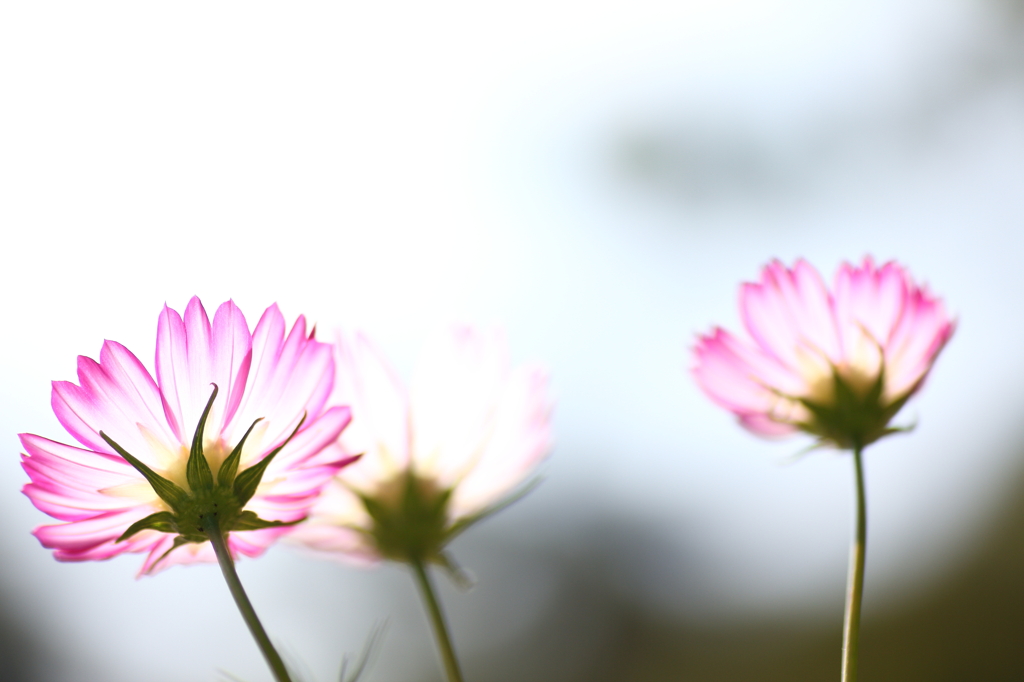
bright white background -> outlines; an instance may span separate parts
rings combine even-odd
[[[655,567],[635,557],[636,597],[688,618],[731,620],[766,612],[835,613],[841,600],[851,502],[851,467],[846,458],[823,452],[785,464],[806,442],[764,443],[743,432],[698,392],[687,373],[694,334],[718,323],[736,329],[735,291],[769,259],[806,257],[828,274],[844,259],[897,258],[946,299],[961,324],[922,396],[900,418],[918,430],[872,447],[867,459],[871,521],[868,609],[914,596],[962,558],[1021,467],[1015,457],[1024,387],[1022,294],[1024,139],[1020,57],[1003,4],[962,0],[544,2],[508,3],[9,3],[0,8],[0,313],[0,514],[0,589],[28,628],[51,643],[52,680],[213,680],[219,667],[254,682],[268,678],[214,566],[176,569],[136,583],[137,557],[84,565],[57,564],[27,532],[47,519],[22,496],[16,432],[64,438],[49,409],[49,380],[73,379],[76,354],[96,355],[104,337],[122,341],[151,366],[157,314],[165,301],[179,310],[196,293],[212,308],[232,296],[252,323],[276,300],[290,319],[303,312],[325,330],[346,323],[370,330],[407,374],[426,331],[450,318],[507,325],[515,357],[543,361],[554,374],[557,444],[541,489],[502,518],[473,532],[524,544],[571,543],[579,530],[623,518],[659,538],[668,557]],[[407,678],[433,660],[408,578],[394,567],[370,572],[323,563],[277,546],[239,569],[272,635],[320,681],[334,680],[341,651],[358,651],[372,624],[390,616],[390,633],[371,679]],[[543,572],[514,570],[482,540],[468,537],[461,549],[481,583],[471,594],[446,593],[464,651],[485,651],[527,626],[554,589]]]

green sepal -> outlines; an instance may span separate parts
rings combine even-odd
[[[360,498],[366,510],[376,525],[390,525],[393,514],[390,508],[380,503],[373,498],[359,493],[355,492]]]
[[[99,435],[123,458],[145,477],[159,497],[174,509],[177,509],[189,499],[189,495],[175,483],[159,475],[142,462],[130,454],[105,434],[101,430]]]
[[[132,524],[115,542],[119,543],[129,538],[142,530],[150,529],[168,533],[178,532],[176,518],[173,513],[166,511],[161,511],[150,515]]]
[[[457,564],[447,552],[439,552],[434,561],[443,568],[456,587],[464,591],[472,589],[475,585],[476,581],[472,574]]]
[[[413,564],[419,562],[435,564],[446,569],[455,583],[461,587],[469,587],[473,583],[466,573],[458,568],[444,550],[448,543],[470,527],[517,502],[539,485],[541,479],[535,478],[501,500],[468,517],[452,522],[449,515],[453,488],[439,488],[433,480],[418,477],[415,472],[407,470],[381,486],[372,495],[354,489],[371,521],[366,528],[352,528],[367,537],[384,558]]]
[[[288,444],[302,426],[308,415],[304,413],[299,423],[282,444],[273,450],[264,458],[238,475],[233,484],[234,495],[238,502],[239,507],[243,507],[254,495],[267,467],[278,453]]]
[[[261,519],[255,512],[242,509],[253,496],[270,463],[293,439],[305,423],[307,415],[303,414],[298,424],[282,443],[266,455],[262,460],[243,472],[237,473],[245,443],[261,418],[254,421],[218,469],[215,485],[213,473],[203,449],[205,429],[219,390],[213,383],[213,389],[195,431],[185,469],[188,491],[158,474],[103,433],[101,437],[148,481],[156,493],[172,510],[154,513],[133,523],[116,542],[122,542],[144,529],[174,534],[173,544],[152,565],[157,566],[173,551],[184,544],[205,542],[211,539],[211,533],[221,533],[226,537],[229,532],[292,526],[304,521],[306,517],[290,522]]]
[[[818,437],[820,443],[851,450],[861,448],[897,431],[887,425],[909,399],[913,391],[909,391],[895,400],[887,403],[883,400],[885,381],[885,370],[884,365],[871,384],[864,390],[858,390],[845,379],[837,368],[833,367],[833,398],[829,402],[796,398],[811,414],[812,419],[794,425]]]
[[[447,507],[452,493],[451,489],[438,489],[429,482],[420,479],[409,471],[391,483],[393,495],[371,496],[358,493],[368,514],[373,521],[370,533],[377,548],[383,556],[395,560],[409,562],[417,561],[434,562],[445,543],[448,529]]]
[[[213,486],[213,476],[208,462],[203,452],[203,442],[205,426],[215,399],[218,393],[218,387],[214,382],[213,390],[201,416],[191,444],[190,454],[186,467],[186,479],[193,492],[201,490],[211,490]]]
[[[912,432],[916,429],[917,425],[916,421],[906,426],[891,427],[885,428],[883,435],[889,435],[901,433],[908,433]]]
[[[303,517],[297,520],[288,522],[264,520],[258,517],[255,512],[247,510],[241,512],[230,531],[243,531],[264,529],[264,528],[293,526],[304,521],[307,517]]]
[[[247,430],[239,442],[222,464],[218,473],[218,485],[223,486],[228,486],[234,481],[240,461],[241,455],[245,442],[258,422],[264,419],[261,417],[256,419]]]

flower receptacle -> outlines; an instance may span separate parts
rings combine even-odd
[[[419,477],[412,471],[406,471],[380,486],[375,496],[361,495],[361,500],[372,521],[371,528],[368,532],[382,556],[392,560],[410,563],[417,561],[432,563],[441,563],[441,553],[451,534],[448,505],[453,490],[439,488],[432,480]]]
[[[305,416],[284,442],[251,467],[238,472],[243,446],[259,419],[253,423],[220,466],[215,478],[203,448],[204,429],[219,388],[215,385],[197,426],[186,467],[187,490],[159,474],[132,455],[101,431],[100,436],[121,456],[143,475],[169,510],[156,512],[132,524],[116,541],[121,542],[146,529],[175,534],[174,544],[153,566],[179,546],[190,543],[201,543],[213,539],[212,534],[294,525],[304,519],[289,522],[264,520],[244,507],[254,495],[268,465],[301,428]]]
[[[798,399],[810,414],[810,419],[797,424],[801,429],[818,437],[820,442],[841,449],[860,449],[888,435],[905,430],[888,426],[890,422],[904,405],[913,392],[908,392],[895,398],[887,398],[884,393],[885,383],[885,371],[883,366],[874,380],[863,381],[861,377],[847,378],[834,366],[832,373],[831,400],[804,398]]]

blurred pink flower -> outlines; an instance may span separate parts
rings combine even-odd
[[[200,450],[215,478],[228,455],[244,438],[236,471],[241,472],[286,444],[270,462],[251,498],[242,500],[244,520],[253,530],[224,529],[233,555],[258,556],[289,527],[265,525],[301,521],[326,482],[347,462],[342,454],[324,447],[336,440],[351,418],[348,407],[325,408],[335,380],[331,345],[313,340],[301,315],[286,337],[284,319],[275,304],[266,310],[251,335],[241,311],[230,300],[219,307],[211,324],[199,299],[193,297],[181,317],[166,305],[158,320],[155,380],[130,350],[112,340],[104,342],[98,362],[81,355],[78,360],[79,385],[61,380],[53,383],[52,406],[59,421],[83,447],[75,447],[30,434],[21,434],[23,465],[31,480],[23,490],[38,508],[62,522],[37,528],[33,534],[62,561],[103,560],[124,552],[149,552],[140,575],[176,564],[217,561],[210,542],[193,540],[175,549],[177,536],[160,520],[119,541],[128,528],[155,513],[170,518],[172,508],[139,471],[114,449],[109,440],[190,496],[192,473],[185,472],[193,437],[215,385],[219,387],[205,423]]]
[[[954,331],[955,324],[945,313],[941,301],[913,282],[907,272],[894,261],[877,268],[868,256],[859,268],[845,263],[838,270],[831,293],[814,267],[800,259],[791,270],[776,260],[765,267],[760,283],[742,285],[739,308],[752,341],[739,339],[719,327],[697,341],[693,373],[699,385],[715,402],[736,414],[744,427],[761,436],[779,436],[802,430],[817,436],[820,442],[843,448],[862,447],[893,431],[888,424],[910,396],[920,388],[936,358]]]
[[[363,334],[339,335],[335,350],[339,376],[331,401],[351,405],[354,420],[335,445],[345,455],[363,454],[360,460],[340,472],[318,501],[309,519],[290,538],[317,550],[357,561],[373,562],[383,558],[408,561],[411,553],[424,561],[445,562],[439,551],[450,538],[493,510],[534,470],[551,446],[546,372],[530,365],[511,368],[505,335],[495,328],[482,333],[469,327],[453,327],[431,337],[422,352],[408,393],[377,348]]]

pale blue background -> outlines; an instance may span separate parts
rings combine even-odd
[[[376,336],[406,374],[422,338],[437,320],[502,321],[517,359],[542,360],[554,373],[557,445],[540,491],[456,545],[457,556],[479,576],[478,590],[446,596],[462,651],[483,654],[531,626],[560,585],[540,564],[516,564],[521,548],[570,547],[584,535],[639,536],[638,551],[620,557],[622,592],[680,617],[734,622],[765,611],[832,619],[841,605],[851,504],[851,467],[845,458],[823,452],[786,465],[806,441],[771,444],[752,438],[698,392],[688,373],[693,335],[717,323],[737,328],[736,289],[769,259],[806,257],[829,275],[843,259],[897,258],[945,299],[961,324],[922,396],[900,417],[918,430],[872,447],[867,459],[871,521],[867,609],[913,599],[965,556],[1023,465],[1015,458],[1024,394],[1022,45],[1010,3],[958,0],[597,2],[548,1],[508,3],[9,3],[0,8],[0,223],[2,231],[0,374],[1,592],[27,631],[47,641],[50,680],[119,682],[215,679],[218,667],[254,682],[268,678],[214,566],[180,569],[136,582],[137,557],[83,565],[57,564],[27,532],[46,520],[20,493],[17,431],[64,438],[49,408],[49,380],[73,378],[76,354],[96,355],[104,337],[122,341],[151,366],[157,316],[164,301],[180,310],[194,293],[212,307],[233,296],[252,323],[275,300],[290,319],[303,312],[324,329],[359,324]],[[271,633],[321,681],[334,680],[341,651],[357,651],[374,623],[389,617],[390,633],[370,680],[398,679],[433,664],[431,646],[407,577],[394,567],[368,572],[308,559],[283,546],[239,569]]]

